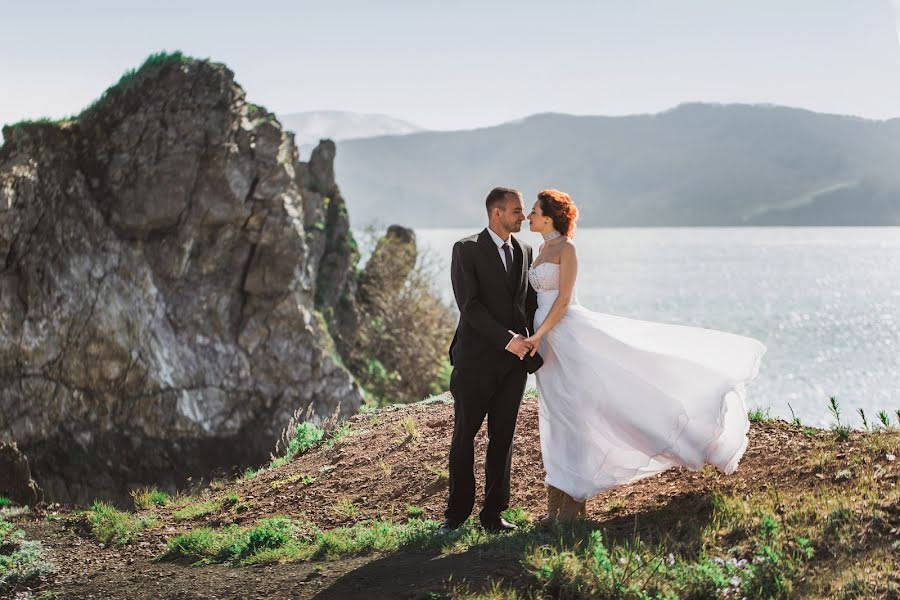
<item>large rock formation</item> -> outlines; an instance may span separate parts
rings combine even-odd
[[[4,128],[5,145],[0,150],[0,441],[17,441],[49,499],[82,502],[98,497],[123,499],[128,489],[151,482],[169,488],[217,468],[258,463],[265,459],[293,412],[311,407],[316,418],[357,410],[362,391],[342,365],[322,318],[315,309],[316,298],[338,308],[354,298],[356,259],[345,206],[333,178],[334,144],[324,142],[307,163],[300,163],[294,143],[271,114],[249,103],[226,66],[175,55],[152,57],[139,71],[128,75],[76,119],[59,123],[28,123]]]

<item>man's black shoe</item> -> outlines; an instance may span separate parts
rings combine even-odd
[[[440,534],[445,534],[457,529],[462,526],[463,522],[456,521],[450,520],[445,520],[440,526],[438,532]]]
[[[500,533],[511,532],[517,530],[517,526],[509,522],[502,518],[498,518],[497,520],[492,520],[487,522],[483,522],[482,525],[483,529],[491,533]]]

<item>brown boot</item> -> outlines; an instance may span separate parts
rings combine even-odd
[[[560,491],[562,500],[561,498],[560,508],[558,516],[558,521],[571,521],[586,516],[586,501],[577,501],[566,493]]]
[[[547,515],[538,521],[540,525],[547,525],[553,523],[559,516],[561,496],[564,494],[560,490],[552,486],[548,485],[547,488]]]

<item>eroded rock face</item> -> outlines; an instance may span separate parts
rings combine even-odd
[[[355,264],[340,257],[351,254],[346,211],[333,177],[334,144],[324,143],[308,164],[298,162],[293,140],[268,113],[248,103],[227,67],[205,61],[179,59],[144,67],[129,81],[107,91],[100,102],[71,123],[22,125],[4,129],[5,144],[0,150],[0,441],[17,441],[49,499],[76,502],[126,498],[128,489],[151,482],[167,488],[217,469],[263,462],[294,410],[311,407],[316,418],[355,412],[361,401],[361,390],[336,357],[331,338],[315,308],[317,293],[341,294],[352,285]]]

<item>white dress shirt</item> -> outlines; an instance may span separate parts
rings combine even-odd
[[[489,234],[494,242],[501,257],[501,261],[509,272],[509,268],[506,264],[506,256],[503,250],[504,240],[489,227],[487,229]],[[509,235],[508,240],[510,247],[511,256],[514,256],[514,248],[511,242],[511,235]],[[514,332],[510,331],[511,336],[510,343],[514,339],[516,334]],[[509,341],[505,348],[507,350],[509,346]]]
[[[503,265],[507,268],[507,272],[509,271],[509,267],[506,263],[506,258],[505,253],[503,250],[504,240],[489,227],[487,229],[491,237],[496,245],[502,261]],[[511,255],[514,254],[514,249],[511,243],[511,235],[509,235],[507,241],[509,242]]]

